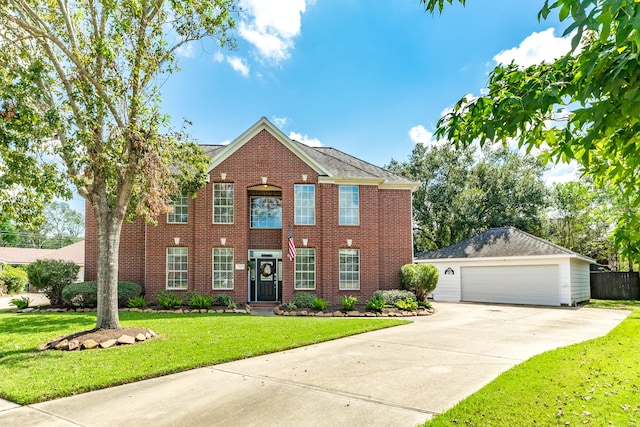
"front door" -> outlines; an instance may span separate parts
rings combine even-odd
[[[278,274],[277,273],[277,260],[274,258],[262,258],[257,260],[257,301],[277,301]]]

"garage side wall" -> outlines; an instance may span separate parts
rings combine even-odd
[[[580,259],[571,259],[570,263],[571,289],[571,305],[575,305],[582,302],[590,300],[590,276],[589,263]]]

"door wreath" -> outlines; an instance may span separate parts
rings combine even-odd
[[[272,275],[272,264],[267,262],[268,263],[262,263],[260,268],[261,276],[266,278]]]

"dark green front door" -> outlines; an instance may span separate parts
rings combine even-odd
[[[277,301],[277,288],[278,284],[277,261],[275,258],[263,258],[257,260],[257,301]]]

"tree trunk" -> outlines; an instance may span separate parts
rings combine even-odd
[[[96,215],[98,234],[98,251],[97,256],[98,260],[97,281],[97,319],[96,328],[109,329],[120,329],[118,309],[118,294],[117,289],[119,265],[119,249],[120,235],[123,219],[115,219],[108,214]]]

